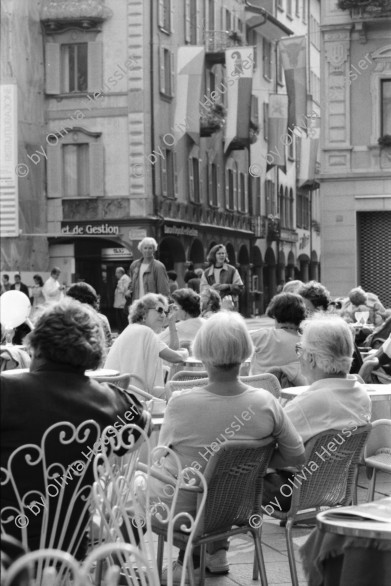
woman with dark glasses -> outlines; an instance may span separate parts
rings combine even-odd
[[[161,294],[149,293],[132,303],[129,312],[129,324],[116,340],[110,350],[105,363],[105,368],[115,369],[123,373],[131,373],[131,383],[156,396],[161,396],[164,392],[163,360],[172,363],[182,363],[188,356],[188,352],[184,350],[178,351],[169,348],[167,344],[159,339],[158,335],[162,330],[166,320],[172,337],[172,347],[179,347],[175,326],[176,312],[169,309],[167,298]]]

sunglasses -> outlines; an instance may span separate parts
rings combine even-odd
[[[161,315],[163,315],[163,314],[167,316],[169,313],[169,311],[166,311],[163,307],[160,307],[156,308],[152,308]]]

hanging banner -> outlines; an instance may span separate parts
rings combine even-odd
[[[174,120],[174,130],[175,138],[177,142],[187,133],[195,142],[199,142],[200,126],[199,105],[201,96],[202,78],[204,67],[204,61],[205,51],[204,47],[196,46],[186,46],[178,48],[177,61],[177,92],[175,113]]]
[[[288,137],[287,132],[288,110],[288,96],[285,94],[270,94],[269,99],[268,137],[267,169],[268,172],[274,166],[279,166],[285,173],[286,169],[286,156],[285,154]]]
[[[294,126],[305,127],[305,116],[307,112],[306,49],[306,36],[292,37],[280,40],[279,43],[280,53],[285,76],[286,87],[289,100],[288,121],[288,128],[293,130]]]
[[[315,182],[315,178],[317,163],[319,156],[320,120],[320,116],[316,118],[310,118],[311,121],[308,127],[308,136],[303,135],[300,139],[300,160],[298,178],[298,187],[308,186],[309,187],[313,186]]]
[[[247,145],[249,140],[249,130],[251,110],[251,101],[254,55],[254,51],[253,47],[236,47],[225,51],[227,78],[227,100],[228,108],[226,121],[225,140],[225,152],[229,147],[230,143],[234,140],[242,141]]]
[[[17,88],[16,84],[0,84],[0,126],[1,130],[0,137],[0,231],[1,237],[14,237],[19,235],[18,196],[18,177],[26,177],[29,171],[27,164],[18,165],[17,152]]]

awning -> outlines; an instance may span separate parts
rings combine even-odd
[[[253,0],[251,3],[247,0],[245,1],[246,25],[248,29],[262,27],[261,34],[269,40],[272,41],[276,41],[285,36],[294,35],[293,31],[279,21],[269,12],[261,6],[259,1]]]

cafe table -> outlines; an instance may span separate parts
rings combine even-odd
[[[371,420],[374,421],[378,419],[391,419],[391,384],[377,384],[369,383],[364,385],[371,399],[372,405],[372,416]],[[308,389],[308,386],[296,386],[298,387],[293,387],[281,389],[281,398],[284,399],[291,400],[298,396],[306,390]]]
[[[108,377],[115,377],[119,375],[119,371],[115,370],[102,368],[103,369],[91,370],[85,370],[85,374],[91,378]],[[3,374],[11,375],[24,373],[29,372],[29,369],[25,368],[21,369],[14,369],[6,370]]]
[[[387,586],[391,585],[391,498],[389,497],[356,506],[334,508],[317,514],[317,528],[310,535],[307,541],[300,549],[304,571],[310,584],[322,584],[326,586],[362,586],[366,585]]]

